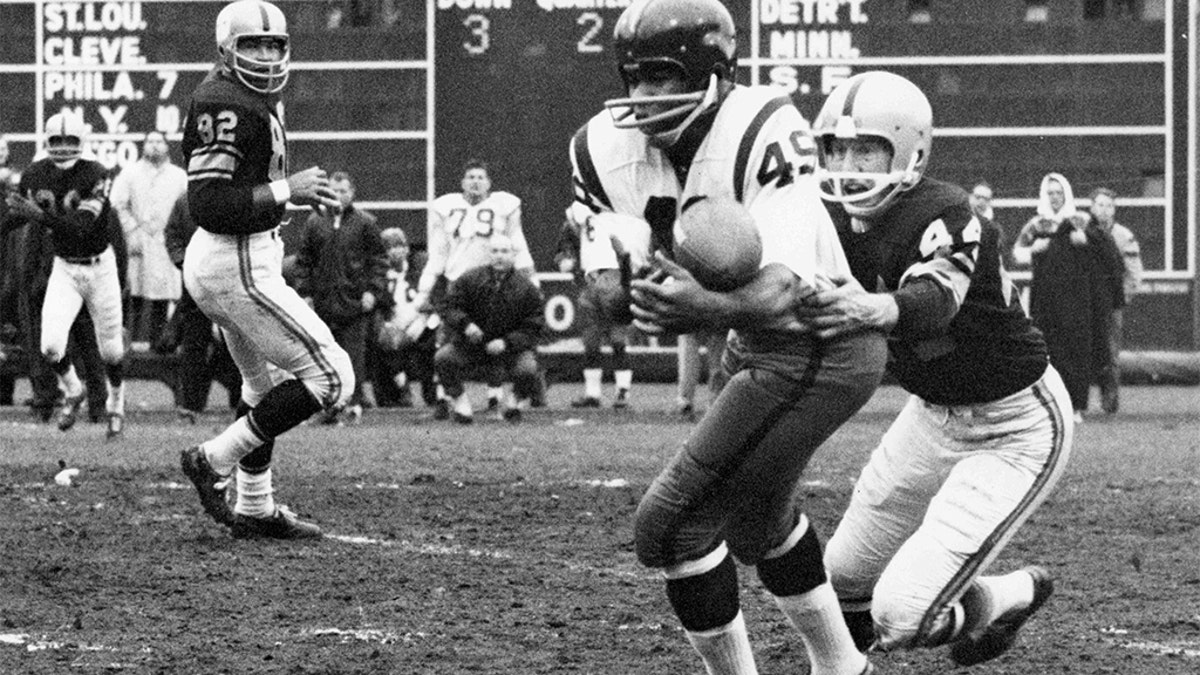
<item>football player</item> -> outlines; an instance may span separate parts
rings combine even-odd
[[[217,521],[230,526],[234,537],[295,539],[321,537],[320,528],[302,520],[274,500],[270,466],[275,438],[322,410],[343,404],[355,387],[349,355],[336,344],[329,328],[284,280],[281,271],[284,244],[278,230],[287,203],[333,209],[340,205],[324,170],[313,167],[288,175],[282,102],[276,97],[288,80],[290,44],[285,17],[275,5],[261,0],[238,0],[222,8],[215,23],[219,63],[192,94],[182,147],[187,160],[189,205],[197,227],[184,256],[184,282],[197,305],[220,329],[243,378],[239,418],[217,436],[182,452],[182,469],[194,483],[206,512]],[[232,512],[225,500],[225,482],[236,468],[236,499]]]
[[[651,258],[658,271],[631,284],[635,324],[651,333],[734,328],[725,361],[731,377],[702,420],[645,493],[636,513],[635,548],[640,563],[663,571],[669,601],[709,673],[757,673],[740,602],[735,559],[756,568],[759,578],[800,634],[815,675],[857,675],[871,671],[871,663],[855,647],[825,573],[818,534],[792,496],[806,464],[821,443],[869,399],[883,374],[886,346],[882,335],[863,332],[823,341],[787,333],[795,294],[850,271],[814,182],[815,146],[808,127],[789,97],[771,88],[735,85],[735,31],[729,12],[718,0],[637,0],[624,11],[615,27],[614,46],[627,96],[613,100],[577,132],[571,143],[577,222],[619,213],[636,236],[615,236],[630,257],[639,238],[660,250]],[[762,237],[764,255],[758,275],[742,288],[724,293],[706,292],[686,270],[670,261],[675,221],[691,202],[708,197],[738,202],[751,213]],[[612,266],[596,274],[621,275]]]
[[[427,259],[417,283],[416,306],[425,308],[427,313],[439,305],[449,284],[469,269],[490,264],[491,257],[489,240],[493,234],[504,234],[512,240],[515,248],[515,269],[533,279],[534,265],[521,225],[521,198],[504,191],[493,191],[488,164],[476,159],[466,161],[461,184],[462,192],[444,194],[432,203],[427,231]],[[498,387],[489,387],[489,401],[499,402],[501,391]],[[440,324],[440,320],[431,318],[433,328]],[[445,410],[444,404],[439,404],[439,418]]]
[[[73,426],[87,394],[66,351],[70,330],[84,304],[92,319],[107,382],[107,438],[115,438],[123,432],[125,408],[123,375],[125,351],[122,324],[121,287],[117,259],[108,233],[110,180],[107,169],[97,161],[82,157],[90,128],[78,116],[61,112],[50,117],[45,124],[46,157],[34,163],[22,176],[17,190],[6,198],[11,213],[50,230],[55,255],[41,312],[41,353],[56,373],[64,399],[57,426],[64,432]]]
[[[924,176],[931,150],[932,112],[924,93],[910,81],[889,72],[866,72],[848,79],[830,94],[814,124],[822,167],[819,179],[854,274],[804,300],[801,314],[820,337],[830,339],[864,329],[889,333],[889,371],[912,397],[882,439],[857,481],[847,512],[828,543],[825,562],[859,646],[887,650],[949,644],[952,661],[964,666],[993,658],[1010,647],[1020,626],[1042,606],[1054,588],[1049,572],[1036,565],[999,576],[980,576],[1050,492],[1065,469],[1073,438],[1070,397],[1058,373],[1049,364],[1045,343],[1024,312],[1001,263],[998,228],[974,215],[965,190]]]

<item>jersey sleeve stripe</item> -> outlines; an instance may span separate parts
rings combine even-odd
[[[611,203],[604,189],[588,147],[588,125],[584,125],[574,136],[573,142],[577,166],[586,191],[597,199],[606,207],[612,209]]]
[[[734,178],[733,191],[736,201],[741,202],[744,197],[744,191],[745,179],[749,161],[754,148],[757,137],[768,120],[776,111],[785,106],[794,105],[790,97],[782,96],[771,100],[760,109],[746,129],[739,144],[734,166]]]
[[[188,163],[188,174],[193,175],[209,172],[219,172],[232,174],[237,169],[238,158],[234,155],[215,148],[211,148],[204,151],[198,151],[193,154]]]

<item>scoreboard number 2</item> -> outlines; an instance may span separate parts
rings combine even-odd
[[[601,33],[604,23],[603,18],[598,12],[583,12],[576,20],[577,25],[584,27],[585,31],[583,35],[577,43],[577,51],[580,53],[599,53],[603,51],[603,46],[596,42],[596,38]]]

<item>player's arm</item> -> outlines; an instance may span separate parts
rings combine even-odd
[[[75,206],[65,205],[65,210],[60,213],[49,210],[36,202],[30,194],[10,194],[6,200],[11,212],[30,221],[39,223],[56,232],[77,238],[84,238],[99,227],[102,232],[106,232],[107,223],[100,222],[101,214],[105,212],[112,181],[99,169],[95,175],[89,178],[92,182],[89,190],[80,190],[86,194]]]
[[[185,134],[190,208],[197,223],[206,230],[219,234],[243,234],[260,230],[265,215],[273,213],[286,203],[334,208],[340,203],[329,186],[328,177],[323,169],[312,167],[285,177],[254,185],[233,181],[237,170],[262,145],[274,146],[270,122],[262,116],[236,103],[221,101],[196,101],[189,112]],[[282,154],[273,150],[271,163],[282,162]]]
[[[880,330],[903,339],[922,339],[943,335],[958,312],[968,292],[976,266],[982,230],[978,220],[970,216],[964,204],[963,209],[953,209],[927,225],[916,248],[916,261],[905,270],[895,291],[883,293],[868,292],[854,279],[834,279],[835,289],[817,292],[800,303],[800,312],[822,338],[865,330]]]
[[[532,280],[534,279],[535,267],[523,229],[522,222],[522,211],[519,204],[509,215],[507,231],[513,243],[515,256],[514,263],[514,268]]]
[[[420,306],[428,302],[429,297],[437,282],[438,278],[444,274],[449,252],[450,244],[449,235],[445,232],[444,216],[437,210],[436,206],[431,210],[426,239],[428,256],[418,281],[416,300]]]

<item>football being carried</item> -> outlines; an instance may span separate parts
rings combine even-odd
[[[713,197],[696,197],[686,203],[674,229],[674,256],[677,262],[691,273],[701,285],[710,290],[724,292],[743,286],[755,277],[761,265],[763,250],[761,237],[753,217],[745,206],[731,198]]]

